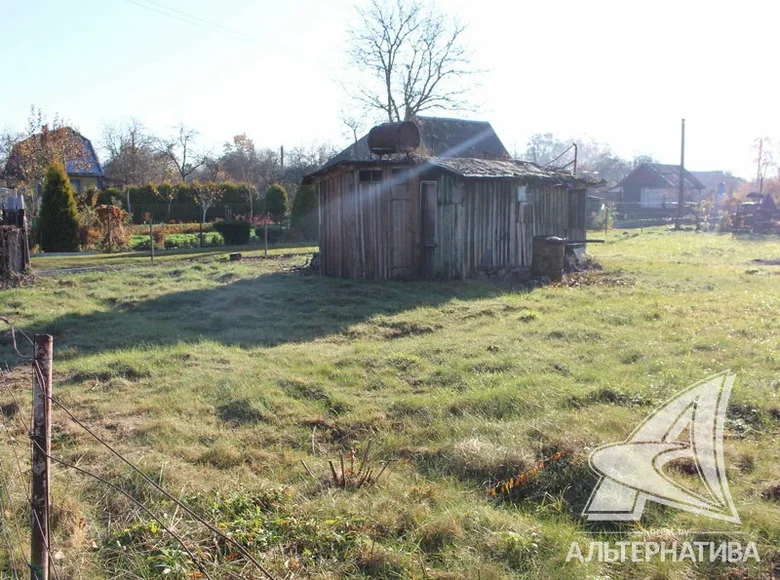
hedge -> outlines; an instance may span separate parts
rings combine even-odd
[[[244,245],[249,242],[251,231],[251,226],[249,222],[236,220],[234,221],[226,221],[218,222],[213,224],[213,229],[221,234],[225,241],[226,245]]]

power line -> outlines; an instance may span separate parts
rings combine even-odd
[[[165,7],[165,9],[159,9],[136,0],[126,0],[130,3],[140,7],[208,31],[216,33],[243,42],[254,42],[252,38],[208,21],[189,15],[180,11]],[[187,16],[179,16],[173,12],[178,12]]]
[[[201,18],[194,15],[153,0],[127,0],[132,3],[145,8],[153,9],[149,4],[159,7],[162,10],[155,10],[158,12],[165,15],[176,18],[173,13],[181,15],[180,20],[198,26],[208,27],[215,32],[223,31],[225,33],[238,40],[256,42],[258,39],[234,29],[222,25],[216,22]]]
[[[290,53],[299,57],[298,63],[316,70],[324,68],[337,68],[327,63],[310,63],[311,55],[306,55],[292,48],[268,43],[259,38],[220,24],[212,20],[199,17],[187,12],[169,6],[155,0],[125,0],[129,3],[142,8],[168,17],[216,34],[219,34],[237,41]]]

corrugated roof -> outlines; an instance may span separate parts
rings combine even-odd
[[[421,146],[408,156],[403,154],[377,156],[370,151],[368,145],[368,134],[330,159],[311,175],[319,173],[329,168],[345,163],[369,163],[396,162],[413,158],[418,160],[433,157],[462,157],[492,159],[509,159],[509,154],[493,129],[489,122],[433,117],[417,117],[413,120],[420,130]]]

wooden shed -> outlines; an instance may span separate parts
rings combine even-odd
[[[419,131],[419,144],[410,149],[400,142],[396,152],[387,149],[387,131],[382,131],[382,156],[373,153],[368,134],[303,180],[317,185],[320,204],[320,263],[323,274],[343,277],[381,279],[440,278],[448,279],[474,277],[481,270],[531,267],[534,235],[549,235],[585,240],[585,207],[587,180],[511,158],[489,123],[438,118],[420,117],[413,121]]]

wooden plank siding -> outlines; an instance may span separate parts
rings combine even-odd
[[[321,272],[326,275],[353,278],[384,279],[400,279],[417,277],[419,269],[419,227],[418,222],[419,188],[415,176],[393,174],[392,167],[382,167],[382,181],[360,183],[358,168],[348,168],[330,174],[318,181],[320,208],[320,250]]]
[[[531,195],[533,204],[534,220],[533,235],[557,236],[580,240],[585,239],[585,212],[586,190],[582,189],[571,190],[564,186],[546,186],[532,191]]]
[[[585,189],[570,190],[565,186],[527,186],[527,202],[518,201],[518,179],[489,178],[463,178],[445,171],[427,171],[422,174],[408,166],[381,166],[381,181],[360,183],[359,173],[364,167],[347,166],[326,174],[318,180],[320,207],[320,260],[322,273],[330,276],[376,279],[407,279],[424,275],[448,279],[473,277],[484,263],[492,268],[531,267],[533,239],[536,235],[553,235],[575,239],[585,239]],[[422,256],[420,183],[423,179],[437,182],[436,233],[430,271],[422,272]]]
[[[530,250],[532,242],[532,223],[529,218],[532,212],[531,206],[517,201],[517,181],[506,179],[462,179],[443,173],[438,179],[439,189],[437,244],[434,254],[434,276],[450,279],[472,277],[482,265],[484,256],[486,265],[497,268],[530,266]]]

